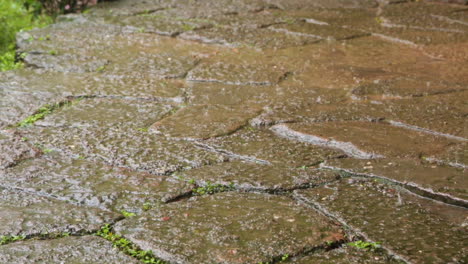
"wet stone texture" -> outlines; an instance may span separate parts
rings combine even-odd
[[[202,197],[195,197],[187,201],[166,205],[156,210],[152,210],[131,221],[122,221],[116,227],[116,231],[131,239],[143,248],[152,250],[158,255],[174,262],[181,263],[254,263],[271,261],[275,257],[287,254],[294,255],[306,250],[318,247],[327,241],[333,242],[344,238],[338,227],[330,224],[327,219],[317,213],[304,207],[299,206],[286,197],[257,194],[226,193]]]
[[[104,258],[107,263],[138,263],[136,260],[120,252],[115,248],[113,248],[112,244],[104,239],[92,236],[86,236],[82,237],[70,237],[53,240],[44,241],[38,240],[24,241],[0,247],[0,260],[4,263],[13,263],[17,264],[26,263],[74,263],[78,264],[95,263],[102,262]]]
[[[468,191],[467,159],[468,39],[467,1],[331,0],[120,0],[102,2],[83,13],[59,16],[53,26],[17,33],[17,53],[25,68],[0,73],[0,263],[139,263],[138,257],[126,255],[108,241],[93,235],[107,223],[109,228],[143,250],[151,250],[156,258],[168,263],[301,263],[467,263]]]

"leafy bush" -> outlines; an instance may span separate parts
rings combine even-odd
[[[99,1],[97,0],[39,0],[42,4],[43,7],[49,15],[56,15],[62,13],[68,13],[81,11],[89,5],[93,5],[97,3]]]
[[[0,71],[3,71],[17,68],[22,65],[15,61],[15,41],[16,33],[23,30],[29,30],[36,27],[40,27],[48,24],[53,20],[49,17],[41,14],[42,5],[34,0],[0,0]]]

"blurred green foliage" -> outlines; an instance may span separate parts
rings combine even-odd
[[[21,67],[21,63],[16,61],[15,44],[16,33],[25,30],[29,30],[36,27],[41,27],[47,25],[52,22],[52,18],[49,16],[43,13],[42,5],[40,2],[33,0],[0,0],[0,71],[5,71]]]

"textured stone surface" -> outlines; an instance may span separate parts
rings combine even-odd
[[[0,247],[0,260],[4,263],[13,263],[17,264],[24,263],[72,263],[76,264],[97,263],[104,261],[107,263],[139,263],[134,259],[125,255],[114,248],[111,243],[101,238],[90,236],[82,237],[70,237],[53,240],[44,240],[46,241],[37,240],[23,241]]]
[[[24,235],[28,236],[33,235],[60,233],[64,232],[75,233],[92,232],[98,230],[103,224],[115,222],[121,217],[117,214],[108,212],[98,209],[74,205],[49,196],[46,194],[32,194],[18,190],[11,190],[0,188],[0,235],[4,236],[9,235]]]
[[[141,212],[145,204],[156,204],[173,199],[190,191],[192,187],[182,181],[178,181],[162,176],[157,176],[146,173],[141,173],[122,168],[113,167],[95,162],[91,162],[81,159],[60,158],[57,153],[45,156],[39,159],[28,160],[6,171],[1,176],[3,185],[13,189],[17,189],[41,195],[45,195],[80,205],[118,212],[123,210],[131,212]]]
[[[466,209],[445,205],[445,211],[430,209],[439,205],[435,202],[426,203],[424,199],[418,198],[387,185],[372,181],[361,181],[352,179],[338,182],[316,190],[296,191],[295,196],[299,199],[311,204],[319,205],[330,213],[341,219],[349,225],[359,230],[372,240],[382,242],[382,246],[386,247],[406,260],[417,263],[425,263],[464,262],[467,253],[464,245],[467,238],[466,225],[457,221],[450,219],[450,215],[458,215],[463,218],[467,215]]]
[[[394,263],[403,260],[412,263],[466,263],[467,175],[468,18],[465,1],[297,0],[105,0],[82,13],[59,16],[52,26],[17,33],[17,56],[25,61],[25,68],[0,73],[0,236],[28,235],[27,240],[0,246],[0,262],[95,263],[131,263],[137,260],[111,249],[109,242],[92,237],[56,238],[66,231],[80,236],[94,232],[107,223],[131,242],[171,263],[277,263],[288,257],[289,263]],[[382,242],[382,250],[373,251],[360,250],[348,244],[351,240]],[[45,235],[58,240],[42,241]],[[17,126],[26,119],[29,125]]]
[[[151,249],[159,257],[178,263],[241,263],[255,263],[271,261],[273,257],[289,254],[295,254],[307,249],[317,247],[328,241],[335,241],[343,238],[340,229],[332,225],[322,216],[315,212],[304,207],[299,206],[286,197],[273,196],[261,194],[224,193],[211,196],[197,197],[184,202],[172,203],[155,210],[151,210],[137,218],[120,222],[116,225],[116,231],[131,239],[138,245],[145,249]]]

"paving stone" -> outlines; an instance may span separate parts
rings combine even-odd
[[[431,201],[429,205],[427,200],[400,191],[391,186],[372,181],[364,181],[349,179],[317,189],[295,191],[295,197],[303,201],[318,206],[339,218],[353,228],[360,231],[371,240],[381,242],[383,246],[403,258],[412,263],[463,263],[466,259],[467,254],[464,245],[467,238],[466,226],[450,221],[450,217],[444,216],[448,211],[460,218],[466,218],[467,214],[466,209],[444,205],[446,212],[439,212],[429,209],[432,204],[439,207],[439,203]]]
[[[239,161],[232,161],[213,165],[205,166],[176,174],[175,177],[187,180],[195,180],[201,186],[205,185],[208,183],[216,184],[231,185],[238,189],[247,190],[276,191],[282,191],[297,188],[301,188],[309,186],[314,186],[329,182],[337,179],[338,174],[330,171],[324,171],[313,168],[304,167],[294,168],[283,167],[278,165],[257,164]]]
[[[19,137],[11,134],[0,132],[0,169],[4,169],[15,165],[23,160],[29,159],[39,155],[40,153],[39,149],[32,146]]]
[[[40,195],[44,195],[72,203],[117,212],[124,210],[130,212],[142,212],[145,204],[152,206],[175,198],[191,191],[189,184],[162,176],[157,176],[121,168],[112,167],[95,162],[90,162],[85,160],[62,157],[57,153],[52,153],[37,159],[31,159],[23,162],[1,174],[1,185],[13,189],[21,190]]]
[[[242,54],[246,56],[239,57],[236,52],[232,52],[219,56],[214,56],[204,61],[188,74],[187,80],[191,81],[206,82],[217,82],[225,84],[248,85],[273,85],[278,83],[283,77],[287,71],[280,63],[276,63],[274,59],[268,59],[268,63],[260,59],[265,56],[257,52],[249,51],[245,50]]]
[[[67,54],[63,55],[47,54],[28,54],[24,60],[27,65],[33,67],[41,68],[61,72],[75,72],[79,73],[90,72],[94,72],[101,68],[105,67],[109,62],[109,61],[92,56],[87,56],[71,55]]]
[[[214,105],[223,105],[234,106],[238,105],[255,106],[263,106],[268,104],[278,97],[277,94],[282,93],[284,89],[280,87],[247,85],[230,85],[219,83],[208,83],[190,82],[188,85],[187,94],[190,104],[199,105],[205,104]]]
[[[264,49],[280,49],[288,47],[294,47],[301,46],[318,42],[321,38],[311,35],[294,34],[286,31],[276,30],[268,28],[253,28],[249,26],[238,27],[222,26],[223,25],[206,28],[201,30],[186,32],[180,35],[180,38],[211,44],[217,44],[235,47],[249,46]]]
[[[313,211],[297,205],[287,197],[273,196],[261,194],[221,193],[210,196],[196,197],[184,202],[173,203],[165,205],[156,210],[151,210],[138,217],[120,222],[116,225],[115,230],[146,250],[151,249],[159,258],[179,263],[248,263],[255,263],[271,261],[273,257],[298,253],[306,249],[316,248],[328,241],[335,241],[343,239],[341,230],[327,221],[324,217]]]
[[[71,233],[80,233],[96,231],[105,223],[112,223],[120,218],[119,214],[109,212],[94,208],[79,206],[52,198],[48,198],[47,195],[34,194],[0,188],[0,235],[4,236],[11,235],[20,235],[31,236],[43,234],[54,234],[66,232]]]
[[[7,89],[2,89],[0,86],[0,128],[5,128],[8,126],[14,126],[15,124],[33,113],[42,106],[56,99],[58,97],[49,93],[33,93],[18,92],[13,90]]]
[[[377,81],[360,85],[352,90],[352,95],[362,100],[386,100],[407,98],[418,97],[451,93],[467,90],[462,85],[454,83],[450,83],[427,79],[428,80],[423,80],[403,78],[398,78],[390,80]]]
[[[304,257],[293,259],[289,263],[306,264],[346,264],[350,263],[371,264],[388,264],[399,263],[398,261],[392,260],[388,260],[388,257],[381,253],[366,251],[368,250],[358,249],[350,246],[346,246],[343,248],[336,249],[326,252],[316,253],[312,255]]]
[[[172,137],[193,138],[197,138],[204,139],[226,135],[233,133],[247,124],[248,120],[258,115],[261,110],[257,107],[244,105],[236,106],[210,105],[195,105],[185,107],[179,110],[174,114],[152,125],[151,129],[160,133],[168,135]]]
[[[300,35],[314,37],[320,39],[327,39],[342,40],[365,36],[370,34],[360,31],[347,28],[337,27],[332,27],[327,25],[323,25],[311,23],[304,21],[279,25],[274,25],[271,29],[284,32],[295,35]]]
[[[431,156],[443,152],[446,146],[457,143],[455,140],[450,140],[446,138],[430,135],[393,126],[383,123],[377,123],[353,121],[347,122],[333,122],[302,124],[288,124],[276,125],[272,129],[277,135],[297,141],[307,142],[316,145],[341,150],[348,156],[360,159],[368,159],[388,157],[415,158],[423,156]]]
[[[196,147],[191,142],[183,141],[169,140],[161,136],[148,133],[141,129],[123,129],[118,127],[102,128],[76,128],[36,127],[21,131],[23,135],[46,149],[62,151],[76,157],[83,157],[90,160],[103,162],[112,166],[123,167],[135,170],[146,172],[157,175],[164,175],[179,170],[192,168],[223,161],[225,158],[220,154],[209,152]]]
[[[148,100],[129,99],[99,98],[88,98],[76,100],[47,116],[42,120],[37,121],[35,124],[41,126],[58,127],[99,128],[110,127],[112,126],[121,128],[131,126],[131,129],[141,129],[149,127],[153,122],[162,118],[170,112],[176,106],[168,104],[160,103]]]
[[[428,163],[423,163],[417,160],[393,159],[385,159],[368,161],[349,159],[341,159],[339,160],[331,160],[326,163],[327,167],[339,168],[359,174],[372,175],[397,181],[409,186],[425,189],[430,193],[439,193],[441,200],[445,194],[460,200],[465,200],[464,204],[468,205],[468,182],[467,173],[464,169]]]
[[[131,75],[123,74],[85,73],[83,74],[50,72],[43,69],[35,69],[27,68],[2,73],[0,79],[0,87],[5,92],[5,96],[10,95],[36,97],[38,102],[53,101],[54,96],[58,99],[69,96],[101,96],[151,99],[163,101],[183,101],[183,96],[185,83],[180,80],[173,80],[157,78],[154,75],[136,72],[131,73]],[[40,101],[39,97],[46,97]]]
[[[287,166],[291,168],[296,168],[304,166],[312,166],[324,160],[342,155],[337,151],[317,147],[307,143],[299,142],[294,142],[277,136],[268,130],[251,128],[245,128],[231,135],[214,139],[210,139],[205,143],[218,149],[227,151],[228,153],[232,153],[234,158],[242,158],[256,160],[266,161],[273,164],[278,164],[282,166]]]
[[[104,261],[107,263],[138,263],[138,261],[130,257],[123,254],[113,247],[111,243],[103,239],[93,236],[84,236],[82,237],[71,237],[49,240],[32,240],[17,242],[13,244],[2,246],[0,249],[0,261],[4,263],[74,263],[78,264],[97,263]]]
[[[405,124],[448,135],[447,137],[455,136],[461,142],[466,141],[467,137],[466,130],[466,100],[468,97],[468,90],[455,93],[441,94],[440,95],[392,101],[386,101],[382,104],[385,118],[394,121]]]

